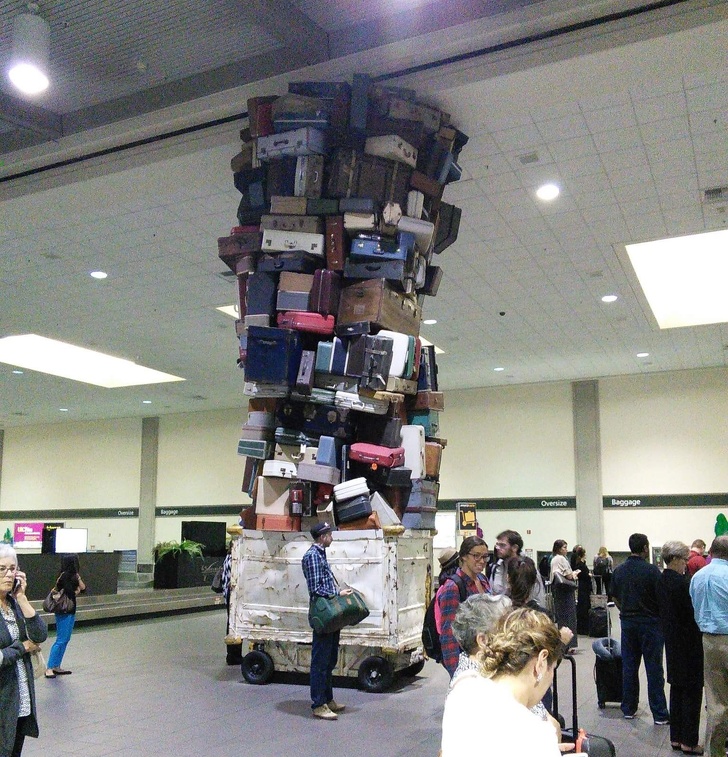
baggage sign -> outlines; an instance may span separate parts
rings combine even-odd
[[[457,521],[459,533],[464,537],[476,535],[477,524],[476,521],[476,503],[472,502],[457,502],[456,506],[458,517]]]

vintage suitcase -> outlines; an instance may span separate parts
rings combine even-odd
[[[301,358],[295,384],[296,391],[303,394],[309,395],[313,388],[315,363],[316,355],[315,351],[309,350],[303,350],[301,354]]]
[[[264,254],[258,259],[257,272],[272,272],[287,271],[312,274],[323,265],[323,261],[320,256],[300,251],[295,251],[291,252],[280,252]]]
[[[434,245],[434,254],[440,254],[457,240],[462,211],[458,207],[445,203],[441,203],[439,213]]]
[[[343,216],[327,216],[325,222],[326,227],[325,244],[326,267],[330,270],[341,272],[344,268],[344,263],[348,247],[348,238],[344,229],[344,221]]]
[[[409,190],[406,208],[406,215],[412,219],[416,220],[422,218],[424,206],[424,194],[416,190]]]
[[[361,388],[376,391],[385,390],[391,364],[393,351],[393,340],[387,336],[371,335],[365,337],[364,367],[359,382]]]
[[[400,447],[392,448],[364,442],[357,442],[350,445],[349,450],[349,459],[356,461],[390,468],[404,465],[404,448]]]
[[[337,321],[341,325],[352,324],[368,320],[377,327],[412,335],[418,336],[421,317],[421,310],[415,299],[396,291],[394,287],[383,279],[372,279],[346,284],[342,290]]]
[[[277,274],[262,270],[247,276],[246,307],[246,326],[249,324],[247,317],[261,315],[270,317],[275,311],[278,278]]]
[[[366,341],[368,334],[356,334],[347,340],[347,351],[344,371],[344,375],[359,379],[364,371],[366,350]]]
[[[368,75],[364,74],[353,74],[350,104],[350,130],[355,137],[359,137],[363,143],[366,132],[367,126],[367,116],[369,108],[369,95],[370,79]]]
[[[395,134],[399,136],[413,147],[418,149],[423,144],[425,137],[425,133],[422,123],[410,120],[389,118],[388,116],[377,113],[374,109],[370,109],[367,119],[367,127],[366,131],[368,136],[383,136]]]
[[[348,410],[331,405],[323,405],[318,403],[290,401],[282,404],[277,413],[278,420],[282,427],[301,430],[310,438],[321,435],[344,439],[350,436],[354,428],[353,417]]]
[[[270,457],[271,443],[265,440],[255,440],[241,439],[238,444],[237,455],[264,460]]]
[[[292,516],[312,517],[314,515],[313,496],[313,488],[312,482],[301,480],[292,481],[289,488],[290,510]]]
[[[407,261],[384,260],[364,262],[353,258],[346,261],[344,267],[344,280],[359,280],[380,279],[385,280],[398,289],[406,293],[414,292],[414,281],[411,268]]]
[[[348,148],[338,148],[329,164],[329,176],[325,192],[327,196],[339,198],[361,197],[374,199],[382,203],[394,202],[404,206],[407,197],[412,169],[404,164],[386,159],[364,154]]]
[[[393,118],[411,120],[421,122],[424,128],[427,132],[437,132],[444,120],[450,118],[437,108],[425,104],[394,96],[388,98],[388,115]]]
[[[279,312],[277,316],[277,322],[280,327],[287,328],[296,329],[300,331],[324,335],[332,335],[334,331],[335,319],[333,315],[324,316],[319,313],[296,311],[289,311],[285,312]]]
[[[291,93],[316,98],[328,99],[332,100],[344,93],[350,96],[351,90],[351,86],[346,82],[312,81],[306,81],[302,82],[289,82],[288,87],[288,92]]]
[[[392,349],[392,357],[388,375],[390,377],[403,377],[406,368],[411,336],[393,331],[389,330],[381,330],[376,336],[389,338],[393,340]]]
[[[438,388],[437,368],[436,359],[435,347],[431,345],[421,347],[420,360],[420,368],[418,376],[418,391],[424,391],[437,392]],[[434,409],[445,409],[443,408],[431,408]]]
[[[261,515],[256,513],[256,530],[265,531],[279,531],[296,532],[301,531],[301,521],[302,519],[300,515],[271,515],[265,514]]]
[[[439,437],[440,432],[439,419],[439,415],[438,411],[424,410],[410,410],[407,414],[407,423],[411,425],[418,425],[423,427],[426,437]]]
[[[415,236],[408,232],[398,232],[396,239],[376,234],[359,234],[351,243],[350,256],[360,262],[384,259],[385,260],[406,261],[413,253],[415,242]]]
[[[254,498],[251,493],[254,489],[254,485],[258,475],[261,461],[251,457],[247,457],[246,459],[243,478],[242,482],[241,491],[246,492],[254,501]]]
[[[334,343],[333,341],[319,341],[316,348],[315,371],[317,373],[331,373],[333,359]]]
[[[324,157],[320,155],[298,156],[296,163],[294,187],[294,196],[303,197],[315,199],[321,196],[323,186],[324,166]]]
[[[376,199],[368,198],[351,197],[338,200],[338,208],[340,213],[375,214],[379,212],[380,208],[380,204]]]
[[[425,255],[431,248],[435,232],[435,225],[428,221],[418,218],[413,218],[408,215],[400,218],[397,225],[399,231],[410,233],[414,235],[418,250]]]
[[[238,233],[225,237],[218,238],[218,255],[221,261],[225,263],[231,271],[237,274],[255,271],[256,262],[261,249],[261,236],[259,232],[253,232]],[[248,261],[242,269],[238,271],[238,263],[242,260]]]
[[[278,134],[299,130],[306,127],[311,127],[322,131],[327,129],[330,125],[330,116],[328,112],[320,111],[316,113],[304,114],[299,114],[294,112],[282,113],[275,117],[273,121],[274,132]]]
[[[337,523],[342,523],[352,522],[370,516],[372,512],[368,489],[366,493],[342,501],[336,498],[334,506],[334,510]]]
[[[279,215],[306,215],[308,199],[304,197],[290,197],[274,195],[270,197],[270,214]]]
[[[264,165],[266,173],[266,192],[268,196],[293,196],[294,192],[296,176],[297,158],[293,156],[288,156],[267,162]]]
[[[436,508],[409,508],[408,506],[405,510],[401,519],[401,523],[405,529],[420,530],[432,530],[436,528]]]
[[[302,350],[300,334],[295,330],[283,328],[270,328],[251,326],[248,330],[248,355],[245,367],[245,380],[251,382],[295,385],[296,378],[301,359]]]
[[[320,216],[338,215],[339,211],[339,200],[332,198],[309,198],[307,201],[307,207],[306,211],[307,215]]]
[[[317,464],[326,466],[337,467],[339,460],[339,449],[341,445],[341,441],[332,436],[322,435],[319,439],[319,443],[316,461]]]
[[[401,441],[401,445],[405,451],[405,455],[404,466],[412,470],[412,479],[421,479],[425,477],[425,436],[423,427],[418,425],[411,425],[407,424],[402,426],[400,435]]]
[[[341,277],[338,272],[327,268],[316,271],[313,277],[311,292],[310,305],[311,310],[325,316],[330,315],[337,316],[341,287]]]
[[[270,322],[271,317],[267,314],[246,314],[244,318],[244,326],[246,330],[246,337],[247,335],[247,329],[251,326],[256,326],[267,327],[271,325]]]
[[[381,445],[387,447],[399,447],[400,445],[402,420],[398,417],[394,417],[386,415],[370,414],[365,415],[361,415],[357,417],[357,430],[356,437],[358,441]]]
[[[345,501],[363,495],[369,496],[369,491],[365,477],[362,477],[349,480],[341,483],[335,486],[333,491],[334,499],[338,502]]]
[[[273,384],[253,382],[246,381],[244,385],[243,395],[255,398],[277,398],[286,397],[290,391],[290,387],[286,384]]]
[[[404,378],[390,375],[387,380],[385,391],[405,395],[415,395],[417,392],[417,382],[413,380],[409,380]]]
[[[336,336],[351,338],[356,336],[370,334],[372,330],[372,324],[368,321],[360,321],[344,324],[337,323],[335,330]]]
[[[312,288],[314,280],[314,275],[286,271],[280,274],[278,287],[279,291],[296,292],[310,292]]]
[[[263,465],[263,470],[262,475],[265,477],[275,477],[287,479],[297,478],[297,465],[291,462],[276,460],[266,460]]]
[[[281,427],[277,427],[275,431],[275,442],[280,445],[284,445],[293,446],[297,445],[306,447],[315,446],[317,442],[315,437],[309,435],[300,430]]]
[[[415,170],[411,174],[409,178],[409,187],[423,193],[426,197],[439,201],[443,195],[444,186],[426,175],[419,171]]]
[[[373,511],[369,516],[355,520],[343,522],[340,523],[339,530],[380,530],[382,527],[378,513]]]
[[[417,149],[396,134],[389,134],[381,136],[371,136],[366,139],[365,146],[365,153],[376,156],[400,162],[415,168],[417,164]]]
[[[330,390],[320,388],[315,385],[315,373],[314,375],[314,387],[312,389],[310,394],[304,394],[296,391],[295,389],[291,391],[290,396],[291,399],[301,402],[310,402],[315,404],[330,405],[334,404],[335,392]]]
[[[335,485],[339,485],[341,478],[341,472],[338,467],[307,462],[303,462],[298,465],[298,474],[299,478],[310,481]]]
[[[245,169],[234,174],[234,185],[242,195],[237,212],[237,217],[240,224],[245,225],[259,223],[262,216],[268,209],[268,204],[266,188],[265,170],[261,167],[249,169]]]
[[[286,156],[302,156],[315,154],[326,155],[325,136],[323,130],[307,127],[292,131],[259,137],[257,143],[257,156],[259,160],[265,161]]]
[[[339,407],[357,411],[362,413],[382,415],[388,412],[389,406],[389,402],[385,400],[379,400],[360,395],[356,392],[336,391],[334,404]]]
[[[273,134],[272,105],[279,96],[264,96],[247,99],[247,106],[250,132],[252,137],[256,138],[262,136]]]
[[[263,233],[262,242],[262,249],[264,253],[300,251],[317,256],[324,257],[324,236],[320,234],[313,234],[302,232],[291,232],[266,229]]]
[[[378,219],[376,214],[372,212],[352,212],[348,211],[344,213],[344,228],[351,236],[363,232],[372,234],[378,229]]]
[[[442,455],[442,445],[435,442],[425,442],[425,470],[426,478],[431,479],[436,479],[439,477]]]
[[[331,365],[331,373],[334,375],[340,376],[344,374],[345,369],[347,352],[346,345],[340,337],[334,337],[333,342],[333,351]]]
[[[308,311],[310,308],[310,291],[298,292],[282,290],[279,288],[276,301],[276,311]]]
[[[302,461],[304,454],[304,448],[298,444],[293,445],[281,444],[275,443],[274,452],[273,460],[280,462],[290,462],[297,466]]]
[[[316,216],[308,215],[288,215],[279,214],[275,215],[262,215],[260,225],[261,231],[267,230],[273,230],[300,233],[324,234],[324,224],[322,219]]]
[[[444,394],[438,391],[433,391],[419,390],[412,406],[414,410],[425,410],[442,411],[445,409]]]
[[[430,296],[436,296],[442,279],[443,271],[439,266],[433,266],[427,265],[425,271],[425,281],[423,286],[417,288],[418,294],[422,294]]]
[[[423,478],[419,479],[413,477],[406,501],[405,517],[402,524],[409,528],[434,528],[434,525],[428,525],[424,523],[431,522],[434,524],[434,517],[437,507],[437,499],[439,491],[439,485],[437,482]],[[406,515],[415,516],[421,516],[423,524],[418,526],[412,525],[408,525],[405,521]],[[408,522],[412,522],[413,518]]]

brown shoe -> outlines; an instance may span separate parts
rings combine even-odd
[[[346,708],[346,706],[337,704],[333,699],[327,703],[328,708],[335,713],[343,712]]]
[[[314,716],[322,719],[329,720],[337,720],[338,718],[337,714],[330,709],[327,704],[312,709],[312,711]]]

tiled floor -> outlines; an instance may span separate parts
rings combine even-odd
[[[257,686],[245,684],[238,668],[225,666],[223,637],[224,611],[216,610],[202,613],[75,629],[63,665],[73,670],[73,675],[37,681],[41,734],[39,740],[27,739],[23,757],[99,757],[103,755],[198,757],[230,756],[279,757],[434,757],[438,752],[444,692],[448,681],[444,668],[429,661],[418,678],[406,680],[385,694],[367,694],[349,687],[336,691],[336,699],[348,707],[337,722],[322,722],[311,717],[306,680]],[[582,639],[577,656],[580,726],[614,740],[620,757],[666,757],[673,754],[669,744],[669,727],[655,727],[646,704],[645,681],[638,719],[625,722],[617,706],[598,710],[592,675],[594,656],[588,639]],[[568,715],[569,688],[563,685],[560,691]]]

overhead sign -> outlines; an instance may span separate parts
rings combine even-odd
[[[476,521],[477,517],[475,502],[457,502],[458,524],[458,531],[462,534],[472,535],[476,533],[477,525]]]

